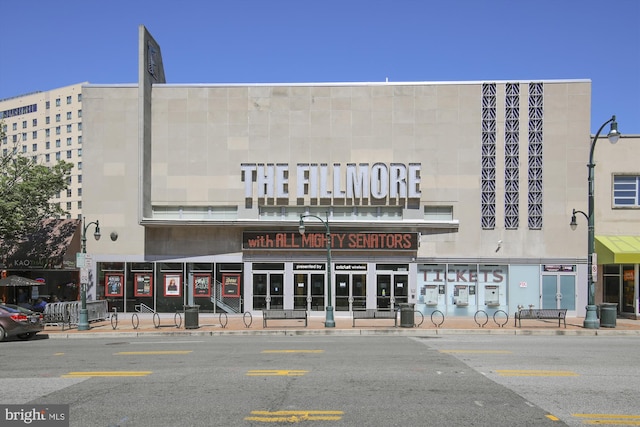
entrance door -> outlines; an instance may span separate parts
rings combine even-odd
[[[573,312],[576,308],[575,285],[575,275],[542,275],[542,308],[559,309],[566,309]]]
[[[336,311],[343,311],[362,310],[366,309],[366,274],[336,274],[335,277],[336,281],[335,285],[336,293]]]
[[[294,274],[295,283],[294,284],[295,289],[294,294],[294,308],[298,309],[316,311],[324,311],[324,288],[325,274],[301,273]]]
[[[393,309],[391,281],[391,275],[377,275],[376,291],[377,293],[377,304],[376,308],[389,310]]]
[[[271,309],[283,309],[283,289],[284,275],[281,273],[254,273],[253,278],[253,306],[254,310]]]

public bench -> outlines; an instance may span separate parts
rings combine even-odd
[[[304,326],[306,327],[308,323],[307,311],[298,309],[271,309],[269,310],[263,310],[263,327],[266,328],[268,320],[304,320]]]
[[[397,310],[385,310],[369,309],[364,310],[356,310],[352,311],[353,327],[355,327],[356,319],[394,319],[394,326],[397,327]]]
[[[515,313],[514,326],[521,326],[521,320],[524,319],[540,320],[545,319],[553,320],[558,319],[558,327],[560,327],[563,321],[565,329],[566,327],[566,315],[567,309],[545,309],[521,308]]]

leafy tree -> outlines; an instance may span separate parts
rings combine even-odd
[[[66,211],[62,209],[58,203],[52,203],[51,199],[57,194],[66,190],[68,186],[68,182],[73,164],[63,161],[51,166],[38,163],[32,157],[22,153],[18,149],[18,145],[14,144],[0,155],[0,245],[2,249],[2,256],[17,241],[34,232],[42,219],[65,215]],[[5,126],[0,121],[0,141],[5,142]]]

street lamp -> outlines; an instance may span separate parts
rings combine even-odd
[[[299,228],[299,234],[304,235],[305,231],[304,218],[310,217],[315,218],[324,224],[326,231],[327,266],[327,273],[328,303],[326,307],[326,314],[325,327],[330,328],[335,327],[335,323],[332,302],[332,283],[331,276],[332,278],[331,267],[331,236],[328,217],[328,213],[327,212],[326,221],[315,215],[303,214],[305,215],[300,215]]]
[[[89,330],[90,328],[88,320],[87,300],[87,283],[81,283],[81,308],[79,314],[78,330]],[[91,225],[95,225],[94,236],[95,240],[99,240],[101,236],[100,231],[99,225],[99,221],[91,222],[87,224],[84,216],[83,219],[83,226],[81,240],[81,252],[86,255],[86,243],[87,239],[86,234],[87,230]]]
[[[597,266],[595,258],[594,201],[594,169],[595,165],[593,159],[595,146],[601,132],[606,125],[610,123],[610,130],[608,136],[609,141],[614,144],[618,141],[620,134],[615,115],[601,125],[591,142],[588,167],[588,209],[587,213],[573,209],[570,225],[573,231],[577,227],[576,216],[576,212],[584,215],[588,222],[588,303],[586,309],[586,314],[583,326],[589,329],[599,329],[599,320],[596,315],[595,296],[595,283],[593,273],[594,260]]]

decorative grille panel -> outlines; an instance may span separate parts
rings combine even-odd
[[[495,228],[496,201],[495,199],[496,177],[495,167],[496,168],[496,83],[490,83],[482,85],[482,154],[481,189],[481,227],[484,229],[491,229]]]
[[[529,127],[528,166],[528,225],[529,229],[541,229],[543,224],[543,218],[542,214],[543,210],[543,178],[542,174],[543,156],[543,83],[531,83],[529,86]]]
[[[519,222],[519,84],[515,83],[506,83],[505,112],[505,219],[505,229],[514,229],[518,228]]]

